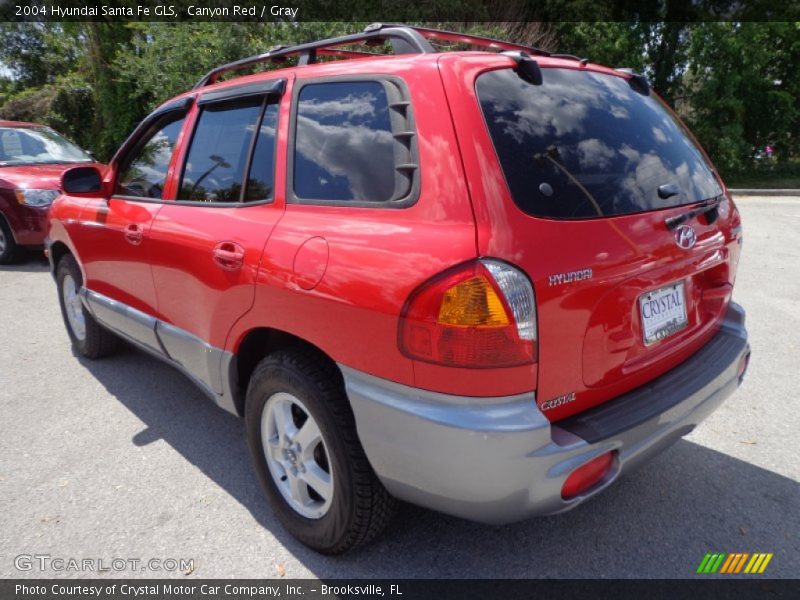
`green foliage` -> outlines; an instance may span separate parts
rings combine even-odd
[[[667,100],[671,100],[679,87],[687,55],[687,43],[690,36],[690,25],[675,23],[648,22],[642,23],[613,22],[596,23],[565,23],[556,25],[557,51],[588,58],[593,62],[616,67],[628,67],[647,76],[654,88]]]
[[[131,34],[130,51],[118,55],[116,63],[121,78],[132,86],[135,100],[150,108],[189,88],[207,71],[221,62],[227,62],[255,53],[254,42],[248,23],[201,23],[183,24],[161,23],[132,23],[128,25]]]
[[[776,148],[776,162],[781,165],[800,155],[800,70],[800,23],[767,22],[647,23],[569,23],[556,25],[558,51],[581,55],[601,64],[631,67],[647,75],[656,91],[675,107],[699,139],[723,175],[767,168],[767,164],[752,159],[756,150],[768,144]]]
[[[353,24],[341,23],[279,23],[275,24],[249,23],[217,23],[199,22],[186,24],[160,23],[132,23],[127,26],[132,34],[129,52],[119,54],[115,64],[121,77],[135,89],[136,99],[149,109],[190,88],[205,74],[214,67],[246,57],[266,52],[275,45],[288,45],[347,33],[355,30]]]
[[[5,101],[0,110],[0,118],[14,120],[35,122],[47,125],[67,136],[83,147],[91,148],[95,138],[92,131],[93,109],[93,100],[91,87],[75,75],[69,75],[58,79],[53,83],[33,88],[27,88],[11,96]]]
[[[688,123],[723,173],[737,175],[748,172],[776,173],[794,169],[800,160],[800,22],[686,23],[666,18],[675,1],[651,10],[645,22],[531,23],[530,6],[519,2],[486,4],[478,16],[486,22],[437,24],[446,28],[519,41],[553,51],[572,54],[615,67],[630,67],[643,73]],[[0,23],[0,117],[40,121],[55,127],[106,160],[140,120],[157,105],[190,87],[214,66],[268,51],[272,46],[293,44],[358,31],[367,23],[315,22],[293,23],[139,23],[101,22],[93,23]],[[753,160],[754,151],[768,144],[776,149],[772,161]],[[556,0],[546,5],[555,10],[562,4],[578,9],[582,0]]]
[[[735,172],[758,167],[751,158],[755,149],[769,144],[776,148],[778,162],[786,162],[798,154],[800,138],[800,109],[797,102],[800,92],[800,77],[796,68],[800,55],[800,30],[795,23],[707,23],[694,28],[688,52],[693,58],[685,78],[686,93],[690,107],[686,115],[690,125],[723,171]]]
[[[95,138],[94,142],[90,149],[102,160],[108,160],[134,126],[146,114],[144,108],[135,101],[137,92],[135,83],[122,79],[116,61],[130,50],[131,33],[124,24],[115,22],[88,22],[81,24],[86,42],[87,51],[84,63],[84,69],[92,86],[94,113],[92,128]]]
[[[557,42],[554,51],[561,53],[566,53],[588,58],[591,62],[617,67],[629,67],[644,73],[649,62],[646,50],[647,31],[651,25],[619,22],[602,22],[600,23],[562,23],[554,25]]]
[[[61,79],[55,87],[55,93],[50,104],[49,111],[44,120],[49,125],[54,129],[62,133],[83,147],[97,152],[96,141],[97,137],[93,129],[94,121],[94,98],[92,86],[78,75],[72,74]]]
[[[51,104],[56,93],[55,86],[51,85],[46,85],[39,87],[27,88],[9,97],[0,110],[0,118],[9,120],[38,122],[45,123],[50,110]]]
[[[34,87],[54,82],[57,77],[74,69],[82,53],[82,41],[75,24],[63,23],[22,23],[0,22],[0,37],[3,41],[0,51],[0,60],[14,76],[14,82],[19,87]]]

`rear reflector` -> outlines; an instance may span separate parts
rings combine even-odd
[[[738,383],[741,384],[744,380],[749,364],[750,357],[751,353],[749,349],[748,349],[745,355],[741,358],[738,366],[737,373]]]
[[[580,495],[592,487],[604,478],[611,468],[613,464],[615,452],[609,452],[598,457],[586,463],[571,473],[563,485],[561,494],[563,499],[567,500]]]

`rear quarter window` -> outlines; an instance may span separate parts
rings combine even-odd
[[[362,206],[387,205],[404,206],[413,201],[418,179],[418,166],[416,162],[416,143],[410,104],[407,100],[404,86],[388,77],[384,80],[324,81],[303,84],[296,97],[292,175],[294,201],[304,203],[327,203]]]
[[[514,201],[525,212],[534,216],[561,219],[582,219],[614,216],[667,208],[715,197],[722,191],[710,167],[683,127],[654,95],[645,96],[633,90],[624,78],[583,70],[544,68],[542,85],[532,85],[519,78],[512,69],[503,69],[485,73],[477,79],[476,90],[486,123]],[[658,187],[675,183],[681,192],[667,198],[660,197]]]

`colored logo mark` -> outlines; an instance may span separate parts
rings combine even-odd
[[[773,553],[733,553],[729,554],[723,553],[707,553],[704,557],[697,569],[697,574],[736,574],[740,573],[751,574],[763,573],[773,556]]]

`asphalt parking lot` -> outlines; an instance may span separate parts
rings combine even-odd
[[[266,504],[249,462],[242,422],[214,406],[179,373],[133,348],[95,363],[74,357],[60,317],[55,288],[44,263],[34,257],[22,264],[0,268],[0,543],[0,577],[87,576],[93,573],[17,570],[14,557],[33,554],[82,559],[195,559],[192,573],[123,571],[103,575],[199,578],[226,577],[410,578],[635,577],[691,577],[706,552],[774,552],[767,573],[774,577],[800,577],[800,400],[795,390],[800,381],[800,198],[741,198],[746,242],[734,298],[747,309],[753,356],[748,377],[741,389],[687,438],[592,501],[567,514],[497,528],[478,525],[406,505],[381,539],[356,553],[337,558],[323,557],[305,548],[284,532]]]

